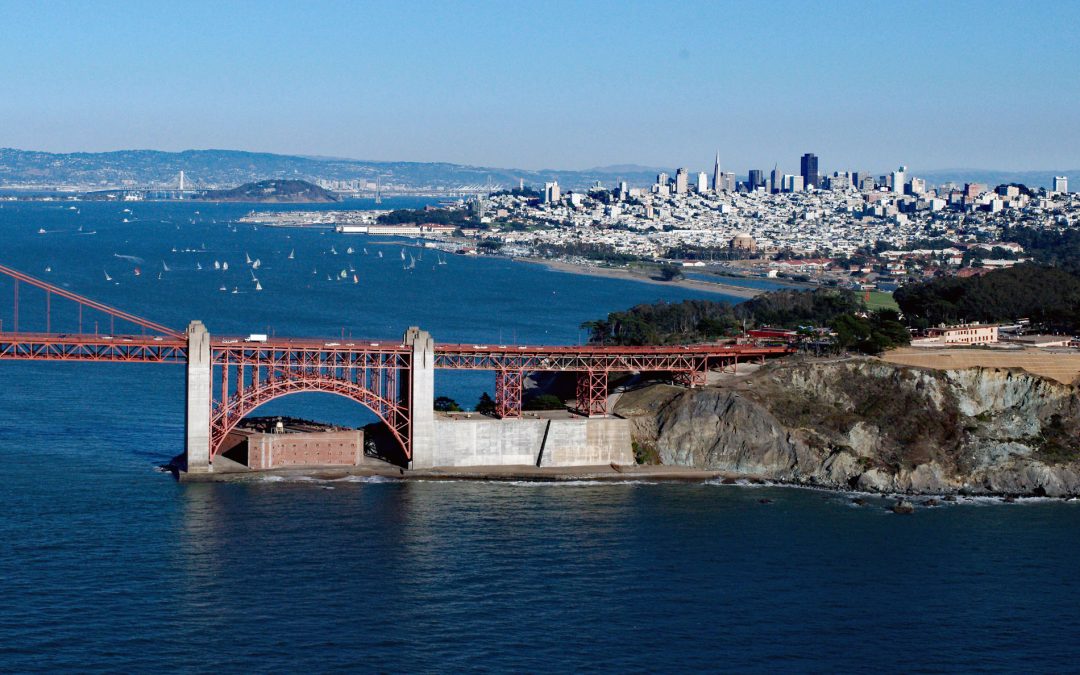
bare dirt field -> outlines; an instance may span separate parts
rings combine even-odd
[[[980,349],[955,348],[951,349],[929,349],[908,347],[887,352],[881,358],[889,363],[938,369],[954,369],[974,367],[1001,368],[1015,368],[1066,384],[1074,382],[1080,374],[1080,353],[1069,351],[1052,351],[1034,348],[1018,350]]]

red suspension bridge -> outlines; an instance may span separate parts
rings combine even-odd
[[[0,302],[0,360],[21,360],[175,364],[187,366],[186,458],[188,471],[209,471],[229,432],[248,414],[270,400],[298,392],[326,392],[349,398],[367,407],[381,419],[412,466],[429,466],[434,430],[434,369],[495,371],[496,416],[509,419],[521,417],[523,381],[530,372],[564,372],[577,374],[576,411],[590,417],[608,414],[608,377],[620,373],[647,373],[665,376],[689,388],[703,385],[710,370],[789,353],[791,348],[742,344],[707,344],[639,347],[436,344],[427,332],[411,327],[400,341],[344,339],[270,338],[212,337],[201,322],[194,321],[182,332],[95,301],[1,265],[0,280],[8,282],[10,302]]]

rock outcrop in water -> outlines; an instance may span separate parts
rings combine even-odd
[[[774,363],[747,377],[722,386],[691,390],[655,385],[623,395],[615,410],[634,421],[635,442],[666,464],[730,471],[785,482],[841,489],[932,494],[953,493],[1064,496],[1080,495],[1080,403],[1075,386],[1061,384],[1022,372],[984,368],[939,371],[898,366],[871,359]]]

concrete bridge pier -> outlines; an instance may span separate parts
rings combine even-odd
[[[201,321],[192,321],[187,329],[188,347],[187,377],[186,384],[186,464],[188,473],[204,473],[211,470],[210,459],[210,434],[212,403],[212,365],[209,333]]]
[[[435,355],[433,338],[428,332],[411,326],[405,333],[404,342],[412,348],[410,381],[408,386],[409,408],[411,419],[410,429],[411,459],[409,468],[429,468],[434,466],[435,451],[434,384]]]

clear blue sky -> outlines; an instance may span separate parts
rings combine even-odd
[[[79,150],[223,148],[389,160],[441,161],[521,168],[579,168],[620,163],[707,168],[717,148],[726,169],[773,166],[794,172],[801,152],[817,152],[823,169],[886,169],[903,162],[915,169],[954,168],[1047,169],[1080,167],[1080,2],[773,2],[405,2],[33,2],[0,0],[0,146],[57,151]]]

